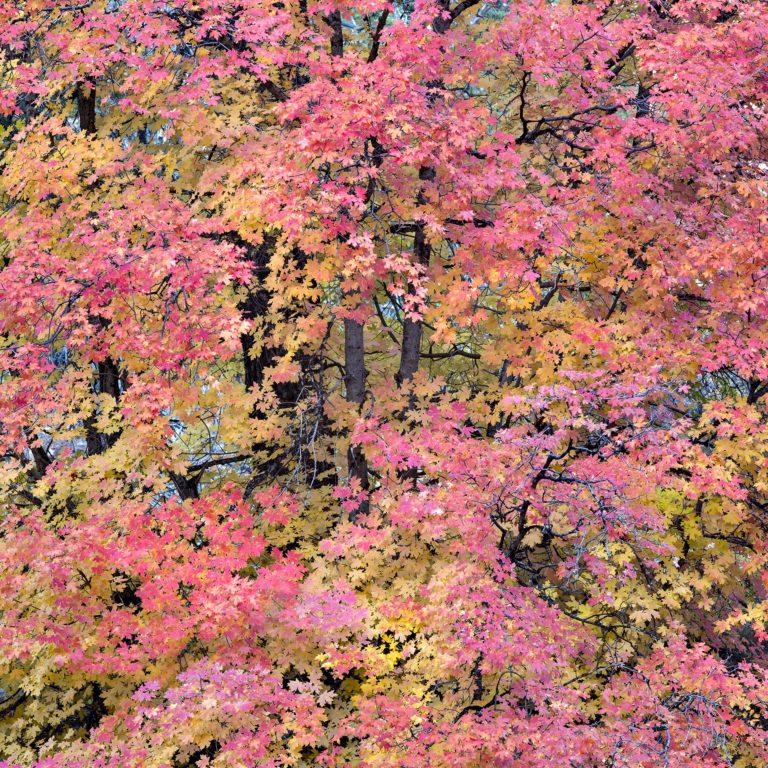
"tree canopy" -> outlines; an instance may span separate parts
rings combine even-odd
[[[340,768],[765,768],[768,755],[768,6],[763,0],[358,0],[0,0],[0,764],[5,768]]]

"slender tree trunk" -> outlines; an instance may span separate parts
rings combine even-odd
[[[345,374],[344,378],[347,402],[356,406],[359,413],[365,398],[365,385],[366,381],[364,329],[363,324],[352,319],[344,319],[345,347]],[[347,451],[349,477],[357,479],[361,489],[365,491],[369,490],[368,467],[365,455],[358,446],[350,445]],[[340,11],[336,10],[326,16],[326,21],[331,28],[330,50],[332,57],[343,57],[344,48],[343,25]],[[362,500],[355,511],[350,512],[350,520],[355,520],[358,515],[367,513],[369,506],[368,500]]]
[[[338,9],[326,16],[326,21],[330,26],[332,30],[330,41],[330,49],[332,57],[343,57],[344,45],[343,29],[341,13]]]
[[[417,371],[420,363],[422,334],[422,321],[405,318],[403,326],[400,366],[395,378],[399,386],[410,380]],[[445,33],[457,17],[466,10],[477,4],[477,0],[463,0],[451,11],[449,0],[438,0],[438,6],[442,12],[433,21],[433,29],[439,34]],[[431,249],[426,239],[423,221],[416,221],[414,236],[414,257],[416,262],[426,268],[430,263]],[[419,179],[423,182],[435,181],[437,171],[431,166],[424,166],[419,169]],[[417,203],[424,204],[425,200],[423,184],[417,196]],[[408,287],[413,292],[413,286]]]
[[[410,380],[419,368],[421,352],[422,330],[422,321],[417,319],[405,318],[403,324],[403,330],[400,363],[395,379],[400,386]],[[431,253],[431,248],[426,239],[423,223],[418,222],[414,234],[414,257],[417,263],[425,267],[429,265]],[[409,292],[414,293],[414,286],[410,285]]]
[[[347,402],[356,405],[359,413],[365,399],[365,385],[366,381],[364,335],[363,325],[355,320],[345,319],[344,323],[345,337],[345,376],[346,398]],[[348,449],[348,464],[350,478],[356,478],[362,490],[368,491],[369,487],[367,460],[359,446],[350,445]],[[356,511],[350,514],[350,519],[354,520],[358,513],[366,513],[370,507],[365,499],[359,505]]]
[[[82,83],[77,85],[76,92],[80,130],[89,135],[96,133],[96,93],[95,88],[88,88]]]
[[[96,89],[80,83],[76,88],[76,96],[80,130],[88,136],[96,135]],[[107,357],[105,360],[96,364],[97,370],[95,388],[99,393],[108,395],[118,401],[121,393],[120,387],[121,379],[119,367],[111,357]],[[94,455],[102,452],[115,442],[116,436],[109,436],[97,431],[95,427],[95,418],[90,418],[86,424],[86,448],[88,455]],[[104,331],[109,327],[109,323],[99,316],[93,319]]]

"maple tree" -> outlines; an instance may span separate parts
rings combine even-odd
[[[759,0],[417,0],[413,2],[313,0],[0,0],[0,444],[0,765],[45,767],[362,766],[443,767],[768,766],[768,237],[768,6]]]

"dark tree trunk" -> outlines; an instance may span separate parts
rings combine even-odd
[[[356,405],[359,413],[365,399],[365,387],[366,379],[364,337],[364,329],[362,324],[354,320],[345,319],[344,323],[345,335],[345,375],[346,401]],[[368,491],[369,487],[367,460],[359,446],[350,445],[348,449],[348,462],[350,479],[356,477],[362,490]],[[367,513],[369,506],[367,500],[363,500],[355,511],[350,514],[350,519],[354,520],[358,514]]]

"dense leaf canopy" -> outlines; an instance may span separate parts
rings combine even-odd
[[[358,0],[0,0],[0,765],[46,768],[235,768],[311,766],[375,768],[758,768],[768,765],[768,10],[763,0]]]

